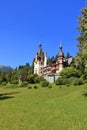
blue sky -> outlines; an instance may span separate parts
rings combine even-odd
[[[48,56],[54,56],[58,53],[60,42],[61,41],[62,41],[63,49],[64,53],[70,52],[71,55],[74,56],[76,55],[77,48],[76,46],[77,42],[75,39],[78,35],[78,33],[76,27],[79,25],[78,20],[78,16],[81,16],[81,12],[80,9],[86,6],[85,5],[86,0],[1,0],[0,3],[0,65],[3,65],[10,66],[14,68],[20,66],[18,65],[23,65],[27,62],[31,64],[35,55],[37,50],[38,50],[39,41],[43,42],[42,43],[43,50],[46,51]]]

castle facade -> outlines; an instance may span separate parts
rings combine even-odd
[[[47,54],[43,52],[41,44],[39,46],[38,52],[37,52],[35,57],[34,60],[34,74],[36,74],[40,76],[48,75],[53,74],[59,74],[60,71],[65,67],[71,64],[72,60],[73,59],[69,59],[65,60],[64,55],[62,48],[62,45],[60,44],[59,50],[57,58],[57,61],[55,61],[51,64],[47,64]]]

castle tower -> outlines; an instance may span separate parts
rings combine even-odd
[[[44,53],[44,67],[48,66],[47,65],[47,53]]]
[[[58,60],[59,68],[58,72],[59,72],[63,69],[64,65],[63,67],[64,59],[64,54],[62,50],[62,44],[60,42],[60,47],[58,55]]]
[[[34,74],[36,74],[40,76],[42,72],[41,73],[41,69],[47,65],[47,57],[46,52],[45,54],[42,50],[42,47],[40,43],[39,48],[34,60]]]

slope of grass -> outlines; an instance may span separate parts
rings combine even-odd
[[[15,89],[9,88],[0,88],[0,130],[87,130],[87,95],[85,86],[76,87],[72,86],[68,87],[64,86],[61,88],[58,87],[54,85],[52,89],[45,88],[31,89],[31,90],[27,88],[13,88]]]

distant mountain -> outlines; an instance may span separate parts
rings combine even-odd
[[[7,66],[1,65],[0,67],[0,71],[3,72],[7,72],[13,69],[9,66]]]

